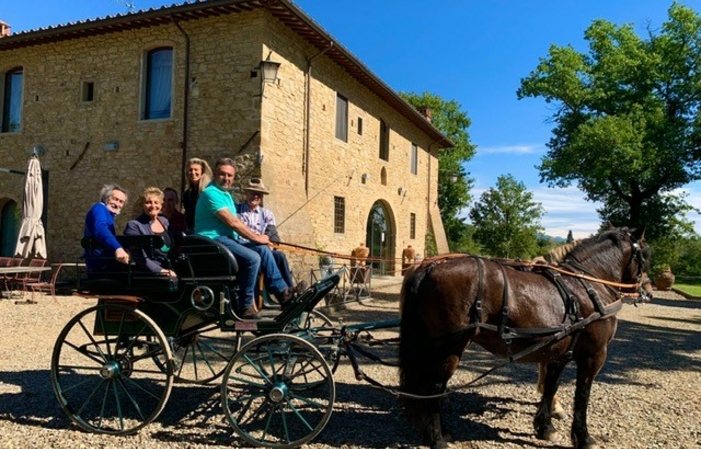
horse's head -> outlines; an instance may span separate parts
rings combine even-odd
[[[598,277],[606,278],[613,281],[643,285],[643,281],[649,268],[650,249],[644,238],[644,229],[630,230],[626,228],[613,228],[598,235],[585,240],[579,245],[575,246],[565,257],[565,264]]]

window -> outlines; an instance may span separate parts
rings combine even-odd
[[[411,239],[415,239],[416,233],[416,214],[414,213],[410,213],[410,237]]]
[[[336,115],[336,138],[346,142],[348,141],[348,100],[340,94],[337,94]]]
[[[334,196],[334,233],[344,233],[345,229],[345,198],[341,197]]]
[[[380,131],[379,154],[379,158],[389,162],[389,128],[384,120],[380,120]]]
[[[22,106],[23,76],[23,68],[19,67],[5,73],[3,86],[2,121],[0,132],[20,132]]]
[[[362,135],[363,133],[363,119],[360,117],[358,117],[357,122],[357,131],[358,135]]]
[[[86,102],[92,102],[94,99],[94,83],[92,82],[83,82],[81,88],[81,101]]]
[[[411,164],[410,169],[412,174],[416,175],[418,172],[418,146],[414,143],[412,143],[411,150]]]
[[[169,47],[163,47],[149,51],[146,56],[146,66],[145,89],[143,115],[143,119],[147,120],[169,118],[171,117],[172,84],[173,72],[173,49]]]

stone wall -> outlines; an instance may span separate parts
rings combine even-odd
[[[264,201],[276,214],[284,241],[346,254],[364,240],[370,207],[379,200],[389,211],[394,230],[389,257],[398,257],[408,244],[422,249],[427,228],[429,203],[436,198],[437,159],[428,150],[432,142],[410,122],[323,55],[312,60],[308,121],[306,111],[308,60],[319,51],[262,9],[250,12],[181,23],[190,40],[189,74],[186,78],[186,38],[174,24],[0,52],[0,73],[21,65],[24,69],[22,132],[0,134],[0,155],[4,167],[23,171],[32,148],[39,144],[47,150],[41,158],[42,168],[49,171],[47,241],[51,260],[71,260],[79,256],[84,213],[98,198],[98,191],[104,183],[116,182],[128,189],[133,199],[146,185],[181,187],[183,157],[202,157],[212,162],[221,156],[234,156],[239,163],[238,183],[260,175],[273,191]],[[145,52],[163,45],[174,47],[174,68],[172,118],[159,120],[140,120]],[[349,137],[346,143],[335,138],[336,93],[349,99]],[[259,61],[268,58],[281,63],[277,83],[262,84],[259,75],[252,76]],[[0,198],[21,202],[21,177],[1,176]],[[334,195],[346,198],[345,233],[336,235],[333,229]],[[389,162],[379,158],[379,118],[391,126]],[[81,85],[87,82],[95,83],[95,100],[90,102],[81,101]],[[411,142],[419,146],[418,174],[410,174]],[[128,205],[116,224],[119,232],[135,213]],[[416,239],[409,239],[409,213],[416,213]],[[187,126],[183,122],[186,82],[189,92]],[[313,262],[310,258],[293,258],[296,265]],[[307,168],[305,137],[309,133],[309,164]],[[381,170],[386,171],[386,184],[381,183]],[[365,183],[360,179],[363,172],[371,176]],[[362,119],[362,136],[358,131],[358,119]],[[117,151],[105,150],[116,143]],[[399,195],[400,188],[406,189],[406,196]]]

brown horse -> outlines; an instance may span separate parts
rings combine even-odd
[[[406,276],[402,290],[402,312],[399,353],[401,390],[408,394],[402,401],[408,417],[419,426],[424,442],[435,448],[446,447],[440,413],[440,401],[436,397],[445,391],[447,383],[457,368],[464,350],[471,340],[493,353],[518,362],[546,363],[547,368],[544,391],[534,419],[534,427],[539,438],[554,439],[555,430],[552,424],[552,402],[565,366],[571,361],[576,362],[577,374],[571,440],[576,448],[595,448],[596,444],[587,429],[587,410],[592,382],[605,363],[608,345],[615,333],[617,322],[615,314],[622,307],[620,288],[638,289],[648,265],[649,247],[644,243],[642,231],[630,231],[621,227],[585,240],[568,254],[558,271],[552,269],[523,271],[496,260],[468,256],[426,262]],[[434,397],[419,400],[411,395]]]

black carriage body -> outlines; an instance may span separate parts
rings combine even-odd
[[[237,302],[238,290],[236,279],[238,268],[235,258],[221,243],[202,236],[183,236],[169,254],[170,267],[179,275],[177,279],[140,270],[132,265],[119,270],[91,273],[87,279],[80,280],[82,294],[96,295],[101,303],[120,304],[141,311],[153,319],[166,336],[171,337],[214,323],[222,327],[232,327],[235,322],[231,306]],[[95,335],[136,334],[144,331],[138,327],[138,321],[132,317],[106,316],[96,320],[94,330]],[[160,236],[118,236],[118,240],[128,252],[144,251],[150,256],[164,243]],[[92,248],[95,242],[85,238],[82,243],[84,248]]]

